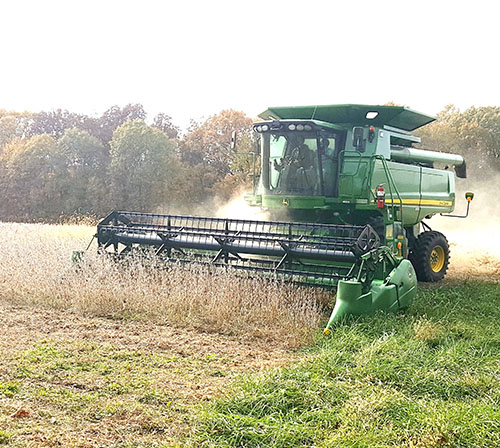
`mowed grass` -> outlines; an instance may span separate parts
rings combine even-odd
[[[184,446],[183,440],[190,434],[195,410],[199,405],[220,394],[222,389],[238,375],[289,362],[292,355],[285,351],[266,347],[265,343],[241,341],[236,337],[185,331],[158,324],[95,317],[57,310],[47,310],[31,306],[19,307],[0,303],[0,354],[0,443],[12,447],[153,447]]]
[[[500,284],[472,281],[456,283],[449,282],[437,287],[421,287],[415,305],[405,314],[388,316],[382,314],[337,327],[329,338],[319,336],[315,344],[305,351],[302,361],[296,365],[242,378],[224,397],[216,400],[200,412],[192,445],[210,447],[494,447],[500,447]]]
[[[163,440],[160,446],[168,446],[182,428],[186,412],[183,401],[172,387],[171,383],[177,376],[181,382],[188,376],[205,374],[207,369],[202,360],[122,349],[111,346],[100,346],[90,343],[75,341],[60,342],[43,341],[10,361],[10,379],[0,383],[0,425],[4,427],[3,443],[13,447],[84,446],[158,446],[155,441]]]

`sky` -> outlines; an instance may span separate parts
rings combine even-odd
[[[434,115],[450,103],[463,109],[473,106],[500,105],[500,35],[499,30],[500,2],[476,0],[467,2],[438,0],[400,1],[279,1],[109,0],[43,0],[9,0],[0,2],[0,109],[37,111],[61,108],[97,116],[114,104],[142,103],[151,119],[157,112],[166,112],[181,128],[187,128],[190,119],[200,120],[228,108],[240,110],[253,118],[269,106],[354,103],[381,104],[391,101]]]

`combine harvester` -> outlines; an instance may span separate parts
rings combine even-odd
[[[434,282],[443,279],[449,263],[449,246],[444,235],[431,229],[423,220],[437,214],[449,214],[455,207],[455,177],[447,166],[453,166],[458,177],[466,177],[466,165],[462,156],[412,148],[420,139],[410,133],[435,119],[404,107],[355,105],[269,108],[259,116],[264,120],[253,125],[260,141],[260,177],[252,195],[246,196],[247,204],[267,210],[271,217],[270,221],[211,218],[114,211],[99,223],[96,234],[99,249],[120,256],[143,251],[145,247],[166,261],[180,263],[203,263],[214,266],[222,266],[306,285],[337,288],[336,303],[324,334],[330,334],[331,325],[347,316],[372,313],[378,310],[393,312],[408,307],[417,292],[417,280]],[[466,217],[473,194],[466,193],[467,210]],[[436,168],[435,164],[443,164],[443,169]]]

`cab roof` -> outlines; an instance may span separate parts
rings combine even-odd
[[[423,114],[402,106],[367,105],[351,104],[342,104],[338,105],[322,105],[287,107],[270,107],[258,116],[264,120],[277,119],[313,119],[335,124],[370,125],[381,127],[385,125],[400,129],[407,131],[412,131],[435,120],[435,117]]]

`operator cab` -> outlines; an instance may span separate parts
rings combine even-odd
[[[333,124],[312,120],[273,120],[256,123],[254,128],[261,136],[262,174],[262,185],[266,195],[323,196],[334,197],[338,196],[338,185],[339,159],[345,147],[346,132]]]

